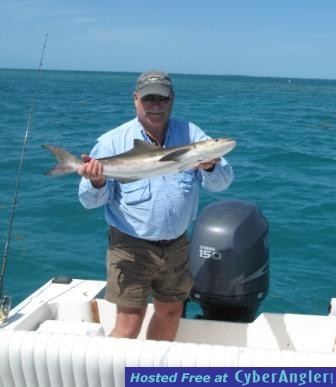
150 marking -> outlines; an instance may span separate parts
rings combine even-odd
[[[199,249],[200,254],[200,258],[205,259],[211,259],[218,260],[222,259],[222,254],[219,252],[213,247],[201,245]]]

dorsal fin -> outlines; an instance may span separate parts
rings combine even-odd
[[[134,151],[137,153],[147,153],[152,151],[156,151],[161,148],[156,145],[151,143],[149,143],[139,139],[134,139],[134,146],[132,150],[133,151]]]
[[[134,145],[132,149],[117,156],[120,156],[118,157],[129,156],[133,156],[151,153],[151,152],[156,151],[160,149],[162,149],[153,144],[138,139],[134,139]]]
[[[158,151],[161,148],[153,144],[145,142],[145,141],[137,139],[134,139],[134,144],[133,148],[123,153],[112,156],[111,157],[99,158],[96,160],[103,160],[116,158],[134,156],[136,155],[147,154],[154,151]]]

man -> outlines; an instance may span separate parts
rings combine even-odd
[[[105,218],[110,227],[107,266],[108,277],[106,292],[106,299],[117,304],[117,313],[116,324],[110,335],[117,337],[136,338],[141,328],[146,311],[148,297],[152,296],[155,311],[148,327],[147,338],[157,340],[174,340],[183,308],[183,301],[187,299],[193,283],[188,268],[188,243],[186,237],[187,228],[196,216],[199,196],[199,184],[211,191],[220,191],[226,189],[233,179],[232,169],[224,158],[201,163],[197,169],[171,175],[150,178],[123,184],[116,180],[104,177],[102,164],[96,159],[122,153],[133,148],[133,140],[138,139],[164,147],[174,147],[209,139],[201,129],[191,123],[170,118],[174,99],[174,91],[170,77],[162,71],[149,71],[140,75],[136,84],[134,95],[136,118],[102,135],[89,156],[84,156],[85,163],[77,170],[82,177],[79,190],[80,201],[87,208],[105,207]]]

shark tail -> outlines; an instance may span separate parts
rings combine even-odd
[[[46,143],[43,147],[53,154],[56,159],[57,159],[59,163],[51,169],[43,174],[50,176],[62,175],[74,172],[76,172],[77,168],[84,162],[61,148]]]

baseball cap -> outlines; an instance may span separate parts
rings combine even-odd
[[[135,91],[141,98],[147,95],[152,94],[158,95],[166,97],[173,94],[173,87],[172,82],[168,74],[164,72],[156,70],[152,70],[142,73],[138,78],[136,84]]]

